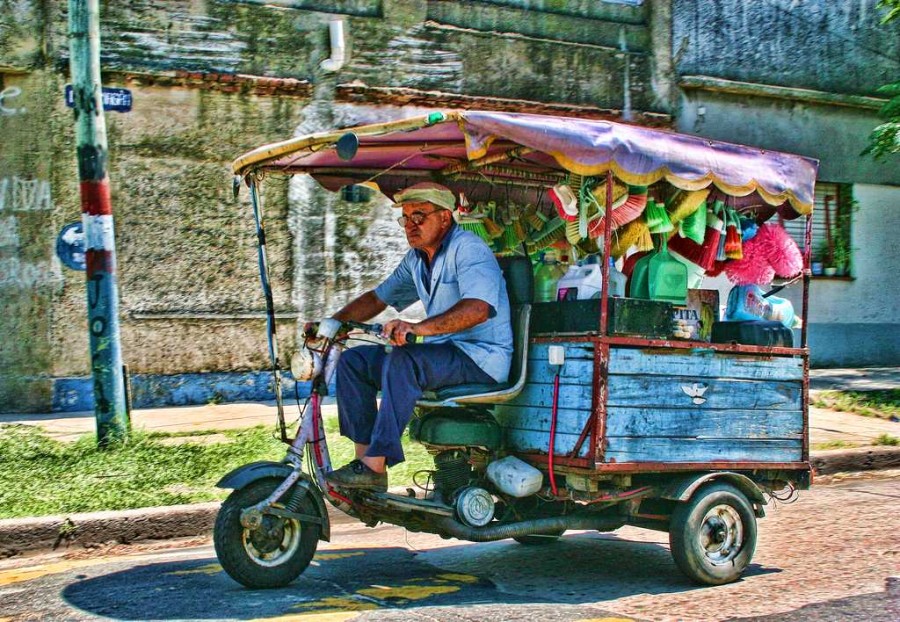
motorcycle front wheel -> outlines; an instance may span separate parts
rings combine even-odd
[[[249,588],[272,588],[285,586],[298,577],[307,567],[315,554],[320,534],[320,525],[291,518],[265,515],[260,526],[255,529],[246,529],[240,521],[242,511],[267,498],[281,482],[276,479],[261,479],[253,482],[242,488],[231,493],[220,508],[214,528],[214,545],[217,556],[224,570],[236,581]],[[306,495],[297,510],[299,514],[316,515],[315,503]],[[284,508],[280,502],[275,507]]]

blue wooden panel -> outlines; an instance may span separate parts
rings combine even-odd
[[[610,374],[626,374],[726,378],[751,380],[800,381],[803,376],[803,362],[801,358],[783,357],[765,358],[761,357],[704,351],[695,351],[690,354],[664,352],[659,350],[646,350],[622,348],[611,348],[609,370]]]
[[[723,461],[778,462],[801,461],[802,451],[801,441],[780,439],[768,440],[724,439],[641,438],[628,437],[609,438],[605,456],[606,462],[700,462]]]
[[[538,431],[549,435],[552,412],[551,408],[530,408],[504,405],[496,408],[493,415],[501,425],[507,428],[513,429]],[[579,410],[559,409],[557,413],[557,432],[579,435],[590,416],[590,410]]]
[[[803,417],[802,410],[762,412],[750,410],[715,410],[699,407],[680,409],[663,409],[612,407],[608,412],[606,432],[608,437],[674,437],[735,439],[802,439]]]
[[[532,383],[526,385],[520,393],[506,404],[518,406],[532,406],[544,408],[552,408],[554,388],[553,384],[544,384]],[[561,384],[559,389],[558,404],[559,408],[576,409],[591,409],[592,389],[590,383],[580,384]]]
[[[593,360],[573,359],[567,359],[560,369],[560,384],[578,384],[591,385],[593,377]],[[557,366],[551,365],[545,360],[529,360],[526,378],[527,382],[549,383],[553,381],[554,376],[557,372]]]
[[[542,343],[529,345],[529,352],[528,356],[529,360],[548,360],[548,350],[550,345],[563,346],[565,349],[565,355],[566,361],[571,360],[583,359],[592,360],[594,348],[593,344],[589,342],[562,342],[553,344]]]
[[[545,432],[537,432],[526,430],[519,430],[511,429],[506,431],[506,446],[513,451],[536,451],[547,453],[549,445],[549,434]],[[562,457],[568,455],[574,448],[580,435],[573,434],[563,434],[557,433],[554,441],[555,455]],[[577,456],[584,457],[588,455],[590,442],[586,440]]]
[[[610,376],[608,406],[624,406],[666,408],[684,408],[693,406],[696,400],[703,400],[702,407],[708,409],[763,410],[800,410],[802,406],[802,388],[800,382],[778,382],[774,381],[756,382],[741,380],[727,380],[699,377],[688,377],[672,378],[656,376]]]

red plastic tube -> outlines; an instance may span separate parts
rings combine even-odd
[[[557,416],[560,376],[558,371],[554,380],[554,388],[552,409],[550,429],[550,433],[548,453],[548,467],[551,492],[555,497],[558,493],[555,477],[554,468],[555,439]]]

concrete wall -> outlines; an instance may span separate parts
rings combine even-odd
[[[859,96],[874,96],[877,87],[900,76],[900,24],[877,25],[883,12],[875,9],[876,0],[858,2],[814,0],[799,3],[780,0],[747,3],[736,0],[701,2],[674,0],[673,5],[673,51],[682,88],[677,117],[677,129],[704,136],[806,155],[820,160],[819,180],[853,184],[853,195],[860,205],[852,220],[853,254],[853,280],[815,278],[811,286],[809,338],[813,366],[896,365],[900,359],[900,324],[895,313],[899,301],[900,257],[894,235],[900,216],[900,162],[897,158],[881,163],[860,155],[871,129],[878,124],[877,105]],[[787,295],[799,310],[801,289],[794,287]],[[686,76],[702,76],[710,79],[690,81]],[[798,87],[816,90],[805,93],[790,89]]]
[[[141,404],[162,401],[181,380],[155,382],[151,376],[176,375],[201,384],[204,372],[230,372],[255,387],[267,362],[262,299],[256,272],[255,235],[246,189],[236,202],[231,197],[230,160],[255,146],[314,131],[416,113],[410,102],[433,108],[472,107],[556,112],[661,123],[671,107],[668,1],[630,2],[491,0],[476,2],[423,0],[292,0],[288,2],[222,0],[132,0],[101,3],[101,57],[104,85],[130,88],[135,105],[129,114],[107,113],[111,184],[118,253],[123,355],[132,372],[142,377]],[[73,122],[61,98],[68,72],[67,3],[63,0],[0,0],[0,188],[11,189],[0,197],[0,410],[45,410],[89,405],[79,395],[88,384],[77,381],[89,374],[84,275],[62,267],[53,252],[61,226],[80,219]],[[270,178],[264,185],[271,272],[283,351],[290,351],[296,317],[316,319],[379,281],[405,246],[386,203],[348,204],[306,180]],[[338,73],[325,72],[319,63],[329,56],[328,20],[345,19],[348,60]],[[215,394],[178,390],[196,400]]]

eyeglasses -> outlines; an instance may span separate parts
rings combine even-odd
[[[414,212],[409,216],[402,216],[396,219],[401,227],[405,227],[410,222],[415,225],[418,226],[422,225],[429,216],[441,210],[436,210],[429,212]]]

